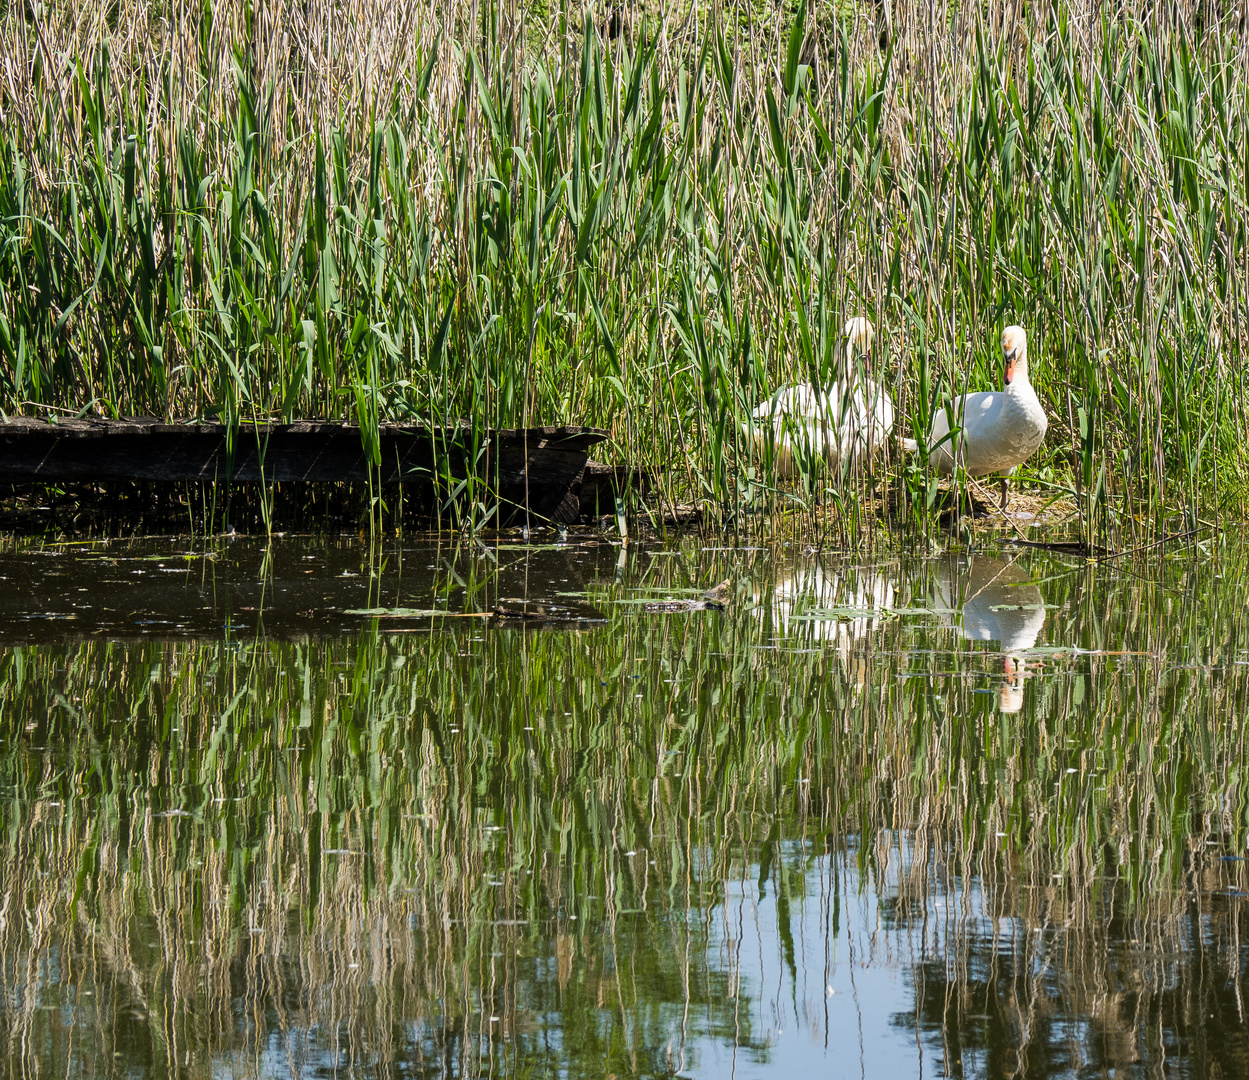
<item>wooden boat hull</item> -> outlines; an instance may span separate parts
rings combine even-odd
[[[498,505],[501,525],[522,520],[576,521],[581,511],[576,493],[591,447],[609,434],[602,429],[570,426],[475,431],[469,427],[425,428],[385,423],[378,431],[379,462],[371,467],[358,426],[321,422],[242,425],[231,434],[224,424],[167,423],[153,419],[76,419],[50,423],[39,419],[14,417],[0,423],[0,483],[72,483],[114,481],[281,483],[369,481],[416,486],[432,500],[450,498],[464,481],[482,485],[481,494]]]

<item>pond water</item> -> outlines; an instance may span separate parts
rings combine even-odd
[[[1249,1076],[1246,994],[1249,805],[1244,781],[1249,674],[1245,547],[1187,547],[1097,563],[1032,549],[857,558],[696,542],[627,548],[592,536],[561,543],[395,540],[381,546],[289,538],[11,546],[0,553],[0,950],[8,1075],[95,1077],[917,1076]],[[723,580],[722,609],[700,598]]]

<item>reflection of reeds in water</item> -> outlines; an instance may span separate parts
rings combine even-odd
[[[894,586],[890,576],[893,566],[883,573],[877,568],[853,566],[833,568],[814,560],[805,560],[799,564],[780,570],[772,587],[772,603],[763,607],[775,616],[777,632],[784,637],[796,638],[807,637],[836,644],[844,656],[856,642],[862,641],[894,606]]]
[[[944,1030],[948,1055],[1007,1054],[1006,1075],[1050,1054],[1072,1015],[1092,1025],[1071,1040],[1080,1053],[1124,1064],[1181,1028],[1215,1032],[1198,1002],[1230,1001],[1241,932],[1238,902],[1218,890],[1246,887],[1243,865],[1219,857],[1245,851],[1244,704],[1249,687],[1237,565],[1131,567],[1161,577],[1164,587],[1145,589],[1124,573],[1028,562],[1048,605],[1047,640],[1117,655],[1041,655],[1018,714],[995,710],[995,653],[967,645],[937,617],[879,617],[844,654],[829,637],[782,635],[746,598],[773,594],[783,578],[762,561],[726,612],[654,618],[598,595],[610,625],[580,635],[471,627],[315,642],[85,644],[7,652],[0,661],[0,775],[7,854],[0,862],[0,945],[13,1067],[142,1054],[168,1071],[207,1076],[213,1059],[253,1072],[273,1037],[292,1059],[406,1063],[433,1071],[662,1071],[683,1059],[696,1032],[762,1047],[751,982],[723,940],[725,881],[761,882],[790,921],[837,885],[879,896],[881,925],[855,926],[863,957],[907,956],[925,1040]],[[894,608],[917,607],[938,588],[939,565],[899,563],[887,572]],[[723,573],[670,560],[651,560],[647,584],[685,586]],[[846,572],[843,592],[807,597],[818,607],[847,607],[867,579]]]

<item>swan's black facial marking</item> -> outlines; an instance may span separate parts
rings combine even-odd
[[[1014,376],[1017,353],[1017,349],[1004,350],[1005,365],[1004,380],[1005,384],[1009,386]]]

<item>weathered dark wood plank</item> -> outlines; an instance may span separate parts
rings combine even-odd
[[[242,483],[368,481],[370,470],[358,427],[319,421],[241,426],[234,433],[232,447],[225,424],[166,423],[155,419],[111,420],[90,418],[50,422],[16,416],[0,423],[0,483],[132,481],[182,482],[207,481]],[[372,475],[384,484],[405,483],[435,492],[437,479],[460,481],[471,477],[486,483],[504,505],[558,520],[576,519],[574,485],[582,475],[590,448],[608,436],[601,428],[557,427],[491,430],[475,433],[468,426],[434,429],[388,424],[379,428],[380,466]]]

